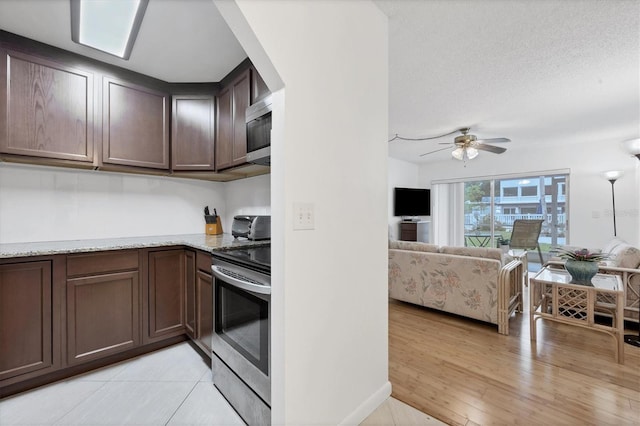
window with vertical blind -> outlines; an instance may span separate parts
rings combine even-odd
[[[568,190],[569,170],[555,170],[533,174],[495,176],[444,181],[433,181],[431,186],[433,202],[432,218],[435,244],[462,246],[484,246],[497,247],[501,241],[509,239],[513,223],[516,219],[544,219],[543,226],[539,242],[544,252],[557,245],[566,244],[568,235],[568,211],[569,205]]]

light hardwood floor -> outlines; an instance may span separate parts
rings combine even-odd
[[[625,344],[625,364],[621,365],[615,361],[613,338],[603,333],[538,319],[537,344],[530,341],[528,316],[526,312],[511,318],[509,336],[500,335],[494,326],[391,300],[389,304],[389,374],[392,385],[392,396],[450,425],[532,424],[557,425],[640,425],[640,348]]]

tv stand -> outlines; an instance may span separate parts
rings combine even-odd
[[[407,241],[415,241],[428,243],[430,239],[429,237],[431,221],[423,220],[402,220],[400,223],[400,240]]]

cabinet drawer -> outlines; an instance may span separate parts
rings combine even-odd
[[[71,255],[67,257],[67,276],[70,277],[119,271],[132,270],[138,269],[139,263],[138,250],[127,250],[125,251],[118,251],[94,253],[90,253],[75,255]]]
[[[211,274],[212,258],[210,253],[202,252],[198,251],[197,253],[196,260],[197,269],[204,271],[210,274]]]

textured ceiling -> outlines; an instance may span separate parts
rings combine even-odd
[[[640,1],[548,0],[468,0],[388,1],[377,0],[376,4],[389,18],[389,85],[390,137],[396,134],[411,137],[434,136],[467,126],[480,138],[509,137],[512,143],[500,145],[512,150],[531,144],[545,145],[599,141],[615,143],[640,135]],[[454,136],[431,141],[417,142],[394,141],[389,144],[390,156],[414,162],[440,161],[451,157],[448,150],[423,157],[419,154],[442,148],[438,143],[452,141]],[[482,152],[482,157],[495,155]]]
[[[126,61],[71,42],[70,30],[70,0],[0,0],[0,29],[39,41],[170,82],[206,82],[219,81],[247,56],[221,16],[211,0],[150,0],[130,59]]]

